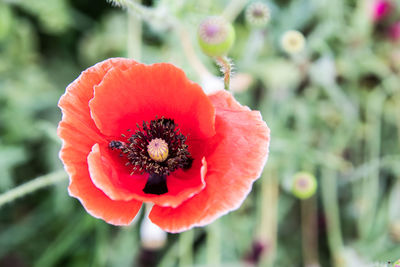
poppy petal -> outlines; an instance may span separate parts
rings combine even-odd
[[[210,223],[220,216],[238,208],[250,191],[253,183],[260,175],[267,159],[269,143],[269,130],[258,111],[252,111],[236,102],[230,93],[223,90],[209,96],[216,109],[216,117],[215,122],[216,136],[210,139],[207,145],[206,159],[208,163],[208,171],[205,179],[206,185],[205,189],[184,202],[176,208],[155,206],[153,207],[149,216],[152,221],[164,230],[171,232],[179,232],[189,229],[194,226],[201,226]]]
[[[126,69],[128,66],[137,64],[135,61],[121,58],[114,58],[99,63],[83,72],[77,79],[68,86],[64,95],[60,99],[58,106],[61,108],[63,115],[62,123],[68,120],[68,124],[72,125],[78,129],[83,129],[87,136],[90,137],[98,136],[100,133],[94,123],[90,115],[90,111],[88,103],[93,98],[95,85],[99,84],[108,71],[115,67]],[[72,133],[71,135],[61,137],[64,141],[71,137],[72,139]]]
[[[212,137],[215,133],[214,124],[215,110],[209,99],[198,85],[188,80],[183,71],[170,64],[161,63],[150,65],[135,65],[126,70],[115,69],[108,72],[101,83],[95,87],[95,94],[89,105],[91,110],[92,117],[100,131],[105,135],[118,137],[129,129],[135,129],[137,123],[141,126],[143,121],[149,121],[162,116],[173,119],[184,135],[189,135],[193,138],[198,139]]]
[[[125,69],[130,65],[137,63],[131,60],[115,58],[99,63],[85,71],[72,83],[67,88],[66,92],[61,98],[59,102],[59,106],[62,110],[63,116],[58,128],[58,134],[63,141],[60,157],[64,164],[66,170],[70,177],[70,184],[68,189],[71,196],[78,198],[89,213],[95,217],[101,218],[109,223],[120,225],[125,225],[130,223],[136,215],[141,206],[141,202],[132,200],[128,202],[120,201],[114,201],[109,198],[100,190],[95,187],[90,178],[87,161],[86,159],[94,143],[102,143],[106,142],[103,136],[97,128],[91,118],[88,104],[94,93],[93,88],[96,84],[100,83],[105,74],[111,69],[115,67]]]
[[[191,169],[186,171],[178,170],[167,176],[167,184],[168,192],[161,195],[151,194],[147,194],[142,191],[145,186],[149,175],[131,175],[129,169],[124,164],[120,158],[111,154],[116,151],[111,151],[106,147],[95,143],[88,157],[89,172],[92,180],[96,187],[100,189],[109,197],[114,200],[122,200],[127,201],[134,199],[146,202],[150,202],[162,206],[169,206],[176,207],[188,198],[202,190],[205,187],[204,178],[207,171],[207,164],[204,158],[201,160],[195,160]]]

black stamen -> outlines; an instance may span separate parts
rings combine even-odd
[[[168,190],[166,182],[166,176],[162,175],[155,174],[151,174],[149,177],[145,186],[142,191],[148,194],[152,194],[161,195],[168,192]]]

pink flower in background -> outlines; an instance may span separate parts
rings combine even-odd
[[[390,12],[391,11],[393,6],[391,2],[392,1],[384,0],[376,0],[373,2],[372,9],[372,17],[375,22],[379,21],[386,17]]]
[[[395,41],[399,41],[400,39],[400,21],[397,21],[389,27],[389,35],[391,40]]]

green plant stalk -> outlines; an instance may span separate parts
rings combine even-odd
[[[216,57],[215,60],[217,64],[221,67],[221,71],[224,75],[224,89],[228,91],[230,90],[230,82],[232,70],[232,64],[229,58],[225,56],[221,57]]]
[[[183,25],[179,25],[177,30],[177,34],[179,38],[184,53],[187,60],[191,66],[196,72],[200,78],[203,78],[209,76],[213,76],[207,69],[198,57],[193,46],[192,41],[191,41],[189,32],[185,29]]]
[[[221,235],[220,222],[221,221],[217,220],[211,224],[206,228],[207,230],[206,250],[207,252],[207,262],[208,266],[210,266],[217,267],[221,265]]]
[[[128,0],[111,0],[109,1],[128,10],[128,32],[135,32],[134,36],[130,34],[128,36],[128,57],[138,59],[141,55],[141,26],[139,18],[151,24],[155,21],[162,21],[163,25],[168,24],[169,27],[175,31],[179,38],[186,57],[189,63],[201,78],[212,75],[203,64],[197,56],[193,47],[193,45],[189,37],[190,36],[188,32],[184,27],[176,18],[157,13],[157,9],[146,7],[140,4],[140,1]]]
[[[179,254],[179,242],[174,242],[173,244],[168,246],[167,249],[167,250],[161,259],[158,265],[158,267],[165,267],[176,266],[177,257]]]
[[[56,266],[57,261],[58,261],[72,249],[74,245],[79,245],[79,242],[84,242],[85,233],[92,227],[93,223],[92,218],[88,217],[82,220],[78,214],[71,219],[73,223],[69,224],[67,228],[62,229],[55,239],[51,241],[47,247],[42,253],[41,255],[37,255],[37,259],[33,266],[36,267],[52,266]]]
[[[317,212],[317,208],[316,197],[314,196],[308,199],[301,200],[301,219],[302,241],[302,249],[304,266],[319,266],[318,253],[318,243]]]
[[[274,266],[276,256],[277,240],[278,216],[279,182],[278,184],[277,175],[275,169],[270,169],[263,174],[262,178],[261,191],[262,189],[260,210],[261,216],[260,227],[258,231],[258,237],[262,243],[266,246],[267,250],[263,254],[261,260],[261,266]]]
[[[223,17],[229,22],[233,22],[241,12],[247,4],[248,0],[232,0],[234,1],[230,1],[229,3],[222,13],[222,17]]]
[[[3,193],[0,196],[0,207],[7,203],[11,202],[26,195],[48,186],[56,184],[62,181],[65,181],[68,177],[64,170],[59,170],[54,172],[38,177],[32,180]]]
[[[179,267],[188,267],[193,266],[193,250],[194,234],[194,230],[190,230],[185,232],[184,232],[179,235]]]
[[[357,111],[353,104],[349,99],[347,96],[338,85],[334,84],[334,85],[327,87],[323,86],[323,88],[326,93],[343,113],[344,115],[345,113],[344,118],[346,118],[348,123],[352,126],[357,116]]]
[[[397,112],[395,114],[397,121],[397,131],[399,145],[400,143],[400,109],[397,109]],[[394,101],[396,107],[397,105],[397,108],[400,104],[400,92],[399,92],[393,97]]]
[[[361,210],[358,222],[359,232],[364,239],[371,231],[374,223],[379,197],[379,178],[380,168],[374,168],[369,173],[368,179],[363,179],[361,197]],[[383,105],[386,97],[379,91],[373,91],[369,96],[367,112],[367,120],[369,127],[367,129],[371,131],[366,132],[366,138],[369,151],[369,161],[376,160],[378,165],[380,164],[381,134],[381,121]]]
[[[265,48],[265,38],[264,34],[263,29],[257,29],[252,29],[247,39],[245,47],[242,51],[242,57],[240,65],[244,68],[251,69],[251,68],[257,60],[258,57],[263,48]]]
[[[108,1],[118,6],[128,9],[128,13],[132,13],[131,14],[150,22],[156,17],[155,11],[153,8],[149,8],[142,5],[136,1],[134,0],[110,0]]]
[[[128,27],[127,28],[128,32],[127,37],[127,54],[128,58],[133,58],[137,60],[140,60],[141,56],[141,52],[142,30],[142,21],[136,16],[130,12],[127,12],[127,23]],[[139,0],[134,1],[140,4],[140,0]]]
[[[340,219],[339,212],[339,207],[337,197],[337,188],[335,172],[327,168],[322,168],[321,187],[322,202],[326,218],[327,226],[328,243],[331,254],[333,257],[333,267],[344,267],[342,258],[341,253],[343,247],[343,243],[341,233]]]

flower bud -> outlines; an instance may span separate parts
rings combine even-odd
[[[301,199],[305,199],[309,198],[313,195],[315,194],[317,187],[317,181],[315,177],[311,174],[306,172],[302,172],[295,174],[295,175],[293,179],[292,190],[292,191],[295,196]]]
[[[290,54],[295,54],[300,52],[304,49],[305,43],[305,39],[302,33],[298,31],[294,30],[290,30],[286,32],[285,32],[281,40],[281,45],[284,51]]]
[[[199,44],[204,53],[210,56],[218,57],[219,56],[223,56],[227,54],[232,46],[235,38],[235,34],[233,26],[222,17],[208,17],[199,25],[198,32],[198,38]]]
[[[270,10],[268,6],[265,3],[261,2],[254,2],[248,6],[245,12],[245,17],[248,24],[255,27],[261,27],[266,26],[270,19]]]

